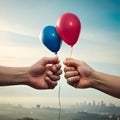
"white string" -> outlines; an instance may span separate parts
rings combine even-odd
[[[61,85],[59,80],[59,82],[58,94],[58,98],[59,110],[58,120],[61,120]],[[58,57],[58,55],[59,54],[55,53],[56,57]]]
[[[71,51],[70,58],[72,58],[73,48],[71,45]]]
[[[59,85],[58,96],[59,108],[59,116],[58,120],[61,120],[61,85],[59,80]]]

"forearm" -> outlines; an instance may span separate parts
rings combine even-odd
[[[26,84],[28,79],[27,68],[28,67],[8,67],[0,66],[0,86],[15,85]]]
[[[115,97],[120,98],[120,77],[106,74],[99,72],[97,72],[95,71],[92,76],[92,80],[93,78],[92,83],[92,87],[101,91]]]

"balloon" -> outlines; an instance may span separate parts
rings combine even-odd
[[[77,42],[81,29],[81,23],[79,19],[75,14],[71,13],[66,13],[62,15],[61,15],[58,20],[56,25],[56,29],[58,34],[64,42],[71,46],[71,47]]]
[[[60,37],[58,35],[56,31],[56,28],[53,26],[47,26],[41,31],[40,36],[40,40],[41,38],[42,42],[48,49],[56,54],[57,54],[57,53],[59,50],[61,46],[62,41]]]

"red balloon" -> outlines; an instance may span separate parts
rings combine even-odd
[[[78,40],[79,35],[81,30],[81,23],[79,19],[75,14],[71,13],[66,13],[62,15],[61,15],[57,22],[56,27],[57,32],[59,36],[60,36],[63,41],[72,47]]]

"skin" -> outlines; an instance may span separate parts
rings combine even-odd
[[[67,81],[68,84],[76,88],[93,88],[101,91],[112,96],[117,97],[115,98],[120,98],[120,77],[118,76],[111,75],[100,72],[93,69],[86,63],[80,60],[73,59],[69,58],[68,58],[63,62],[65,66],[64,68],[65,76],[65,77]]]
[[[44,57],[34,64],[28,67],[14,67],[0,66],[0,86],[17,85],[27,85],[36,89],[54,89],[57,84],[57,82],[60,78],[61,72],[62,74],[61,66],[59,62],[60,62],[58,58],[59,57]]]

